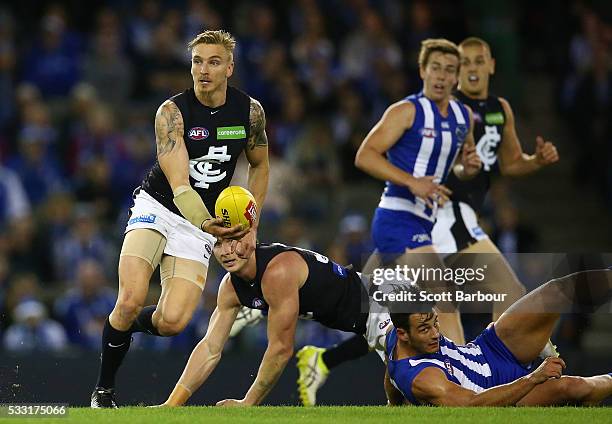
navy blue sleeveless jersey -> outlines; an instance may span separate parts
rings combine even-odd
[[[471,99],[459,91],[456,95],[458,99],[472,109],[474,122],[473,130],[476,148],[483,165],[481,171],[472,179],[465,181],[459,180],[455,175],[451,173],[446,184],[453,192],[450,200],[469,204],[476,212],[480,212],[491,183],[491,177],[498,173],[498,152],[502,141],[503,130],[507,119],[502,105],[498,97],[490,95],[485,99]]]
[[[245,93],[228,85],[225,104],[217,108],[209,108],[198,101],[192,88],[170,98],[181,112],[184,124],[184,138],[189,157],[189,166],[190,184],[202,198],[209,212],[213,211],[218,194],[230,184],[238,158],[242,154],[250,133],[250,108],[251,98]],[[174,203],[172,190],[157,160],[143,181],[141,188],[172,212],[181,215]]]
[[[230,280],[241,304],[250,308],[268,311],[268,305],[263,295],[261,284],[265,272],[270,261],[279,254],[290,251],[297,252],[304,260],[308,266],[309,276],[299,291],[299,313],[301,318],[314,320],[329,328],[365,335],[368,306],[368,296],[360,277],[355,271],[346,268],[332,261],[324,255],[311,251],[278,243],[270,244],[257,244],[255,252],[256,262],[256,278],[252,281],[246,281],[231,273]]]

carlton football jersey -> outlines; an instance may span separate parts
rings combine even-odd
[[[181,112],[184,124],[184,138],[189,157],[189,174],[191,186],[201,197],[209,211],[214,211],[215,202],[220,192],[228,186],[232,178],[237,161],[243,151],[250,133],[250,96],[233,87],[228,86],[225,104],[215,108],[208,107],[199,102],[192,88],[171,98]],[[142,184],[142,189],[172,212],[181,215],[174,203],[172,190],[157,160]]]
[[[299,291],[299,307],[300,317],[314,320],[329,328],[361,334],[365,334],[367,313],[362,312],[368,310],[368,296],[359,274],[336,263],[321,254],[307,250],[278,243],[270,244],[257,243],[255,254],[257,269],[255,279],[251,281],[243,280],[235,274],[231,274],[231,282],[241,304],[254,309],[268,310],[268,305],[264,297],[261,285],[264,274],[270,262],[279,254],[290,251],[298,253],[304,260],[308,267],[308,277]]]
[[[491,183],[491,177],[499,172],[498,161],[498,152],[501,145],[503,132],[506,120],[504,109],[498,97],[490,95],[485,99],[473,99],[458,91],[457,97],[462,103],[469,106],[473,112],[474,126],[473,131],[477,152],[483,164],[480,172],[472,179],[465,181],[461,181],[453,173],[449,174],[446,186],[452,190],[451,201],[468,203],[476,212],[480,212],[482,208]]]

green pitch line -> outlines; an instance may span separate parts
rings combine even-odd
[[[316,407],[312,408],[294,407],[266,407],[231,409],[211,407],[188,407],[168,409],[136,407],[130,407],[116,410],[93,410],[86,408],[70,408],[67,418],[48,419],[36,418],[15,420],[16,423],[30,422],[35,424],[50,423],[66,424],[79,423],[137,424],[210,423],[252,424],[267,423],[296,423],[365,424],[369,423],[406,424],[446,422],[454,424],[510,423],[552,423],[557,424],[582,422],[592,424],[612,422],[612,408],[454,408],[408,407],[391,408],[387,407]],[[11,423],[11,419],[4,419],[3,422]]]

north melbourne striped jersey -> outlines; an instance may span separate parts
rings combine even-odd
[[[387,152],[389,162],[417,178],[425,176],[436,176],[436,182],[444,183],[452,165],[469,131],[469,115],[467,109],[460,101],[450,99],[447,118],[441,115],[436,104],[421,93],[406,97],[405,100],[413,103],[415,107],[415,116],[413,124]],[[435,222],[436,209],[427,207],[424,201],[416,198],[407,187],[399,186],[388,181],[378,206],[386,209],[407,211],[430,221]]]
[[[413,381],[419,373],[428,367],[435,367],[441,369],[445,374],[448,380],[474,392],[479,393],[489,388],[512,382],[528,374],[531,370],[533,364],[521,364],[497,335],[493,325],[482,331],[474,341],[464,345],[458,345],[441,335],[439,339],[439,350],[435,353],[418,355],[398,360],[393,359],[397,338],[397,330],[394,328],[387,333],[385,340],[385,352],[389,374],[392,384],[412,403],[416,405],[420,404],[412,392]]]

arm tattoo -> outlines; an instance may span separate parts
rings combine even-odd
[[[156,143],[158,156],[162,155],[172,150],[175,145],[178,137],[183,137],[184,129],[182,115],[176,104],[171,101],[165,101],[160,107],[157,112],[155,122]]]
[[[260,146],[267,146],[268,142],[265,130],[266,122],[265,114],[262,105],[256,100],[251,98],[250,107],[250,135],[247,144],[250,151]]]

